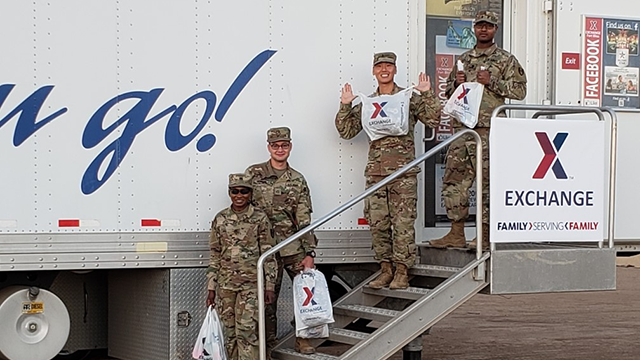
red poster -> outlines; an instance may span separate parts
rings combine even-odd
[[[448,100],[445,93],[447,82],[447,78],[454,66],[454,62],[455,60],[454,55],[446,54],[436,54],[435,59],[436,70],[435,72],[436,76],[435,83],[438,98],[443,107],[447,100]],[[453,134],[453,130],[450,116],[443,113],[441,119],[440,125],[436,129],[436,142],[440,142],[445,140]]]
[[[583,105],[588,106],[600,106],[602,95],[602,62],[603,40],[603,22],[601,18],[596,18],[586,17],[584,24],[584,33],[583,62],[584,66],[583,75]]]

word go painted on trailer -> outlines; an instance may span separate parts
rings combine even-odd
[[[81,141],[84,149],[92,149],[99,145],[120,126],[124,126],[120,136],[104,147],[89,165],[83,174],[80,188],[85,195],[91,195],[107,182],[124,159],[139,134],[161,119],[171,114],[166,126],[164,140],[166,148],[172,152],[179,151],[192,142],[203,130],[213,115],[216,121],[221,122],[231,106],[250,80],[275,53],[275,50],[264,50],[253,58],[237,76],[218,104],[216,94],[209,90],[203,90],[193,95],[178,105],[172,105],[150,117],[150,112],[165,88],[157,88],[146,91],[132,91],[114,96],[95,111],[86,124]],[[44,126],[66,113],[68,109],[64,107],[43,118],[38,120],[39,113],[50,93],[54,89],[54,85],[46,85],[36,90],[5,116],[0,119],[0,129],[19,113],[13,137],[13,146],[18,147]],[[201,119],[190,133],[184,135],[180,129],[183,114],[195,100],[204,100],[206,107]],[[132,99],[137,101],[129,110],[108,126],[104,128],[104,120],[112,109],[120,102]],[[203,134],[196,143],[196,149],[200,152],[206,152],[215,145],[216,139],[215,134]],[[0,88],[0,109],[15,86],[15,84],[2,84]],[[109,162],[101,177],[99,172],[105,162]]]

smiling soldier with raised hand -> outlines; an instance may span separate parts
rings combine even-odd
[[[376,258],[381,264],[382,274],[369,284],[373,289],[388,286],[392,289],[408,288],[407,270],[414,265],[416,256],[415,233],[414,225],[417,215],[417,174],[420,170],[417,166],[379,190],[365,200],[365,214],[370,226]],[[386,136],[379,139],[370,141],[369,148],[368,161],[365,169],[366,187],[370,187],[415,159],[414,128],[418,121],[431,128],[435,128],[440,123],[440,104],[431,86],[429,77],[420,72],[418,85],[413,88],[421,94],[411,94],[409,109],[409,128],[406,135]],[[351,139],[363,130],[362,119],[362,104],[351,105],[355,97],[349,83],[343,85],[340,108],[335,119],[335,127],[343,139]],[[393,81],[397,72],[396,61],[396,54],[392,52],[381,52],[374,55],[372,72],[378,84],[378,88],[370,97],[396,94],[404,90]],[[396,267],[394,275],[393,263]]]

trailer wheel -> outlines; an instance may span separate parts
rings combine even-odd
[[[28,288],[20,286],[14,286],[0,290],[0,342],[0,358],[12,360],[45,360],[52,359],[61,351],[67,340],[70,328],[70,318],[65,305],[57,296],[50,291],[34,287]]]

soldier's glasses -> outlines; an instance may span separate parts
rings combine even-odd
[[[279,145],[274,143],[270,143],[269,145],[272,149],[276,150],[280,149],[287,150],[290,148],[291,144],[289,143],[284,143]]]
[[[481,23],[474,24],[474,27],[480,29],[484,28],[487,29],[492,29],[496,26],[493,24],[485,22],[481,22]]]
[[[251,191],[252,190],[245,188],[239,189],[233,188],[235,189],[230,189],[230,193],[236,195],[240,193],[241,194],[245,195],[250,193]]]

